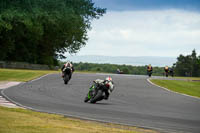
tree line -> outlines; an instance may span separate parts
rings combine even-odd
[[[176,75],[181,76],[187,76],[196,77],[200,77],[200,55],[198,56],[195,50],[193,50],[191,55],[187,55],[185,56],[181,54],[177,59],[177,61],[173,66],[174,70]]]
[[[85,63],[81,62],[79,63],[73,63],[75,70],[82,71],[105,72],[103,73],[118,73],[118,69],[124,74],[147,75],[147,65],[145,66],[138,66],[126,65],[108,64],[103,64],[89,63]],[[197,54],[195,50],[193,50],[191,55],[187,55],[185,56],[181,54],[178,58],[177,56],[177,62],[173,64],[172,68],[175,76],[187,76],[196,77],[200,77],[200,56],[197,56]],[[164,71],[164,67],[153,67],[153,75],[159,76],[163,76],[165,74]],[[64,64],[64,62],[60,63],[63,64]]]
[[[0,60],[5,61],[15,61],[32,63],[37,64],[58,65],[58,59],[62,59],[65,58],[64,53],[66,52],[71,53],[75,53],[79,51],[81,47],[85,46],[86,42],[88,39],[87,32],[91,27],[91,20],[97,19],[103,15],[107,10],[94,6],[93,0],[0,0]]]
[[[91,71],[96,72],[113,73],[118,73],[118,69],[124,74],[129,74],[142,75],[146,75],[147,73],[147,66],[139,66],[125,65],[109,64],[103,64],[89,63],[85,63],[79,62],[81,63],[73,63],[73,65],[75,69],[75,70],[82,71]],[[159,76],[163,75],[164,69],[163,67],[153,67],[153,75],[155,75]]]

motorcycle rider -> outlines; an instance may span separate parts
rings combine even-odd
[[[147,73],[151,72],[152,74],[153,69],[150,63],[147,67]]]
[[[103,87],[102,90],[104,91],[105,95],[101,95],[103,96],[100,98],[99,97],[99,101],[104,99],[107,100],[108,100],[110,94],[114,89],[114,84],[111,77],[107,77],[105,80],[97,79],[93,82],[97,84],[101,87]]]
[[[166,76],[167,77],[168,77],[169,67],[167,66],[166,65],[164,69]]]
[[[69,61],[67,61],[62,67],[61,69],[62,73],[62,77],[64,77],[64,71],[63,70],[68,67],[69,68],[71,69],[71,75],[69,75],[69,79],[71,79],[72,74],[75,70],[71,62]]]

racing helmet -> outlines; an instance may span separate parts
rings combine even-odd
[[[71,65],[70,61],[67,61],[65,64],[66,67],[71,67]]]
[[[106,86],[109,90],[109,92],[112,92],[114,90],[114,86],[113,81],[111,77],[107,77],[106,79],[107,83],[106,81]]]
[[[112,83],[112,78],[110,76],[106,78],[107,81],[111,81]]]

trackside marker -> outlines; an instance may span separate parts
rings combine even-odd
[[[17,103],[4,94],[3,91],[6,89],[17,85],[27,83],[25,82],[2,82],[4,83],[0,83],[0,106],[3,106],[13,108],[24,108],[25,110],[25,107],[18,103]],[[30,81],[27,82],[33,82],[38,80],[46,76],[50,75],[51,74],[48,74],[44,75],[38,78],[34,79]],[[2,97],[3,96],[5,97]]]

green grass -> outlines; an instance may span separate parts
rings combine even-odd
[[[36,78],[46,74],[54,73],[58,73],[60,72],[61,74],[61,71],[45,70],[34,70],[18,69],[0,69],[0,81],[18,81],[25,82]],[[75,71],[75,73],[96,73],[98,72],[88,71]]]
[[[116,125],[108,123],[100,123],[89,121],[85,121],[77,119],[71,118],[67,118],[61,115],[50,114],[31,111],[17,108],[17,109],[1,107],[0,105],[0,133],[155,133],[156,131],[128,126]]]
[[[200,98],[200,81],[192,81],[190,80],[192,79],[183,81],[177,80],[165,80],[155,79],[151,79],[152,82],[158,85],[166,88],[173,91],[189,95],[193,96],[198,97]]]
[[[180,79],[193,80],[199,80],[200,82],[200,77],[176,77],[174,78]]]
[[[0,81],[23,81],[23,82],[31,80],[46,74],[53,73],[58,73],[59,71],[42,70],[30,70],[14,69],[0,69]]]

